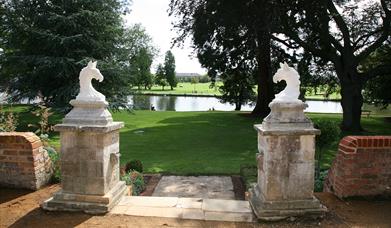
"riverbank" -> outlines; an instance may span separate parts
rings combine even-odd
[[[137,90],[133,92],[134,95],[138,95],[155,96],[174,96],[193,97],[210,97],[221,98],[221,94],[208,94],[188,93],[179,93],[175,92],[171,93],[166,93],[163,91],[159,92],[139,91]],[[307,98],[306,96],[305,100],[312,101],[333,101],[340,102],[341,100],[342,99],[334,98],[336,99],[330,98],[325,98],[321,96],[310,96]]]
[[[221,82],[216,82],[213,87],[211,82],[205,83],[199,83],[193,84],[189,82],[181,82],[172,90],[166,86],[164,90],[161,86],[152,86],[151,89],[143,89],[133,88],[133,94],[138,95],[146,95],[177,96],[200,97],[215,97],[219,98],[222,94],[218,88],[224,84]],[[340,94],[336,93],[331,94],[329,97],[325,97],[320,93],[316,94],[307,94],[306,100],[310,100],[319,101],[317,100],[326,101],[340,101]],[[256,86],[254,90],[256,93]]]

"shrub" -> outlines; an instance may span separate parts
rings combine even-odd
[[[316,128],[320,130],[321,130],[321,134],[316,136],[316,147],[317,149],[315,154],[316,162],[317,162],[315,172],[315,176],[317,179],[320,178],[320,165],[322,160],[322,156],[323,150],[326,146],[340,139],[341,135],[341,131],[339,126],[337,122],[329,120],[318,120],[314,122],[315,129]]]
[[[246,190],[248,190],[252,185],[252,184],[257,182],[257,175],[258,169],[256,165],[244,164],[240,166],[240,174],[244,180],[246,186]]]
[[[53,164],[54,171],[51,180],[52,183],[59,183],[61,180],[60,162],[59,154],[54,148],[50,147],[45,147],[44,149],[47,151],[50,158]]]
[[[36,124],[29,124],[28,127],[32,127],[36,128],[35,132],[34,133],[38,135],[41,139],[44,144],[44,145],[48,145],[48,135],[52,130],[53,127],[49,124],[49,117],[54,114],[51,112],[51,108],[49,108],[43,105],[39,105],[37,109],[31,113],[36,116],[40,119],[38,123]]]
[[[126,182],[126,185],[131,185],[133,190],[132,195],[136,195],[134,196],[140,195],[140,194],[145,188],[145,182],[143,176],[140,172],[132,170],[128,172],[121,176],[121,180]]]
[[[125,172],[127,173],[131,171],[132,170],[138,171],[138,172],[142,173],[143,171],[143,166],[141,161],[139,160],[132,160],[128,162],[127,162],[125,166]]]
[[[317,192],[322,192],[323,190],[323,184],[325,179],[326,179],[328,172],[328,170],[324,170],[319,172],[319,176],[316,178],[315,179],[314,191]]]
[[[12,112],[7,112],[9,113],[4,112],[1,106],[0,107],[0,132],[12,132],[16,130],[18,123],[18,116],[16,115]]]
[[[316,145],[318,149],[322,150],[325,146],[330,144],[330,143],[335,141],[339,139],[340,137],[341,131],[339,126],[337,122],[330,120],[315,120],[314,123],[315,128],[321,130],[321,134],[316,136]]]

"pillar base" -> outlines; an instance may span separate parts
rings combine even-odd
[[[257,184],[254,187],[250,189],[249,201],[252,208],[256,216],[259,220],[268,221],[276,221],[285,219],[291,217],[302,216],[315,217],[313,218],[323,217],[327,211],[327,208],[320,203],[319,200],[314,197],[311,199],[291,200],[275,201],[266,201],[263,196],[259,191]]]
[[[119,202],[122,197],[128,193],[128,189],[124,181],[119,181],[109,192],[102,196],[98,195],[77,194],[71,193],[66,193],[61,190],[55,193],[53,197],[43,202],[41,206],[44,210],[53,211],[82,211],[89,214],[103,214],[108,212]]]

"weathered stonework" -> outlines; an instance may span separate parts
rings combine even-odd
[[[43,147],[40,138],[33,133],[29,132],[2,132],[0,135],[0,186],[16,188],[22,188],[36,190],[47,184],[50,180],[53,173],[53,165],[49,157],[47,152]]]
[[[122,122],[113,122],[111,115],[106,108],[108,103],[99,101],[89,102],[70,101],[75,107],[64,119],[63,124],[59,124],[55,126],[55,130],[60,132],[61,144],[61,155],[60,159],[62,178],[61,183],[62,189],[58,192],[50,199],[44,202],[43,208],[49,210],[82,211],[89,213],[104,213],[109,211],[120,199],[128,191],[125,183],[119,180],[119,129],[124,126]]]
[[[314,171],[315,135],[321,132],[314,128],[311,122],[304,114],[304,109],[308,106],[302,102],[272,102],[270,104],[271,112],[269,116],[265,118],[263,124],[254,126],[258,133],[258,152],[257,156],[258,170],[258,178],[257,183],[250,191],[250,203],[257,217],[262,220],[276,220],[283,219],[287,217],[305,215],[318,215],[327,211],[313,195],[314,181]]]

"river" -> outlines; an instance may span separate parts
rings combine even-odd
[[[235,106],[228,103],[221,103],[218,98],[214,97],[203,97],[181,96],[172,96],[140,95],[134,95],[129,97],[130,104],[134,106],[135,109],[144,110],[149,110],[152,106],[158,111],[207,111],[213,109],[217,111],[234,111]],[[306,112],[329,113],[342,113],[342,108],[340,102],[332,101],[306,101],[309,107],[305,110]],[[247,104],[242,106],[242,111],[250,111],[254,108],[254,104]]]
[[[227,103],[221,103],[219,99],[215,97],[189,96],[175,96],[153,95],[133,95],[129,97],[129,104],[133,105],[136,110],[148,110],[153,106],[158,111],[207,111],[213,109],[217,111],[233,111],[235,106]],[[304,111],[315,113],[342,113],[342,108],[339,101],[321,101],[307,100],[308,108]],[[368,104],[364,104],[363,110],[370,110],[372,114],[391,116],[391,104],[387,109],[383,110]],[[242,106],[242,111],[252,111],[255,105],[250,103]],[[0,103],[6,103],[4,99],[4,94],[0,94]],[[22,104],[33,103],[26,100],[22,102]]]

